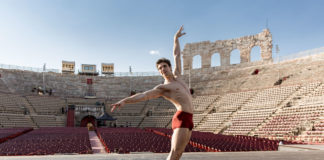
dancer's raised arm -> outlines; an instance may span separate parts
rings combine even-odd
[[[175,67],[173,72],[174,76],[181,76],[181,70],[182,72],[181,63],[181,53],[179,41],[179,38],[185,34],[186,33],[182,32],[183,30],[183,26],[180,27],[180,28],[174,36],[174,42],[173,55],[174,57]]]
[[[139,102],[144,101],[162,96],[163,90],[163,89],[162,85],[159,85],[154,88],[150,90],[146,91],[142,93],[139,93],[129,97],[123,99],[116,103],[111,105],[111,112],[113,112],[117,107],[120,108],[124,106],[126,104],[136,103]]]

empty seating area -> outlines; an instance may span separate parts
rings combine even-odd
[[[172,103],[168,101],[163,98],[156,98],[158,99],[153,99],[148,101],[147,106],[147,108],[148,106],[151,112],[152,110],[152,114],[157,116],[170,115],[171,115],[176,112],[176,108],[175,107]]]
[[[318,87],[314,89],[314,91],[308,96],[311,97],[315,97],[324,96],[324,85],[322,82]]]
[[[316,95],[316,90],[320,89],[320,85],[322,85],[322,83],[318,81],[314,82],[313,82],[302,84],[302,85],[298,92],[299,92],[296,96],[295,98],[297,99],[301,99],[305,97],[313,97],[315,93]]]
[[[169,116],[149,116],[145,117],[143,121],[140,126],[141,127],[159,127],[163,128],[168,126],[167,125],[171,122],[173,116],[171,115],[167,115]]]
[[[34,129],[30,128],[3,128],[1,129],[0,130],[0,144],[10,139],[14,138],[30,131]]]
[[[126,105],[123,108],[116,112],[113,112],[112,115],[117,118],[117,126],[126,126],[137,127],[139,123],[141,127],[164,127],[171,128],[171,120],[173,116],[176,111],[176,109],[172,103],[168,101],[163,98],[158,98],[156,99],[152,99],[148,101],[134,104]],[[212,95],[210,96],[198,96],[193,99],[193,104],[195,108],[195,113],[203,111],[220,97],[217,95]],[[206,113],[204,114],[194,114],[194,121],[195,127],[199,121],[207,115]],[[149,115],[145,113],[147,112],[142,112],[142,116],[140,115],[141,111],[146,111],[150,111]],[[142,121],[143,117],[145,119]],[[196,108],[198,111],[196,112]]]
[[[216,95],[209,95],[207,96],[197,96],[193,98],[192,103],[194,107],[194,112],[197,113],[201,113],[205,112],[208,107],[217,100],[220,96]]]
[[[0,92],[5,92],[6,93],[10,92],[7,85],[5,84],[1,78],[0,79]],[[0,72],[0,74],[1,74],[1,73]]]
[[[24,114],[26,110],[25,106],[21,104],[21,97],[17,96],[19,95],[10,94],[0,93],[0,113],[5,113],[20,114]]]
[[[104,143],[104,145],[109,152],[114,152],[118,150],[118,152],[146,152],[165,153],[170,151],[170,143],[171,143],[168,137],[161,136],[138,128],[98,128],[97,133],[98,135]]]
[[[302,106],[311,106],[324,104],[324,95],[320,96],[308,97],[305,97],[305,98],[298,101],[297,100],[297,105]]]
[[[254,96],[252,100],[242,107],[242,110],[246,110],[263,109],[269,109],[278,107],[279,104],[294,92],[301,86],[297,85],[294,85],[292,86],[282,86],[270,88],[262,90],[261,90]]]
[[[0,144],[0,156],[13,155],[43,155],[47,154],[68,153],[77,153],[81,154],[92,153],[88,132],[87,128],[74,128],[57,127],[53,128],[45,128],[35,129],[32,131],[15,138],[9,141]]]
[[[324,118],[320,120],[316,122],[315,122],[312,128],[312,130],[308,131],[307,132],[308,135],[319,135],[324,136]]]
[[[117,127],[128,127],[126,126],[131,127],[138,127],[143,118],[143,116],[115,116],[113,117],[117,119],[116,122]]]
[[[310,126],[311,122],[316,120],[320,118],[321,114],[323,114],[324,112],[324,105],[317,105],[311,106],[305,105],[307,106],[300,106],[286,107],[284,108],[278,113],[255,134],[257,134],[261,136],[268,135],[278,135],[276,136],[284,135],[289,135],[293,136],[295,135],[299,135],[302,130],[309,126]]]
[[[65,100],[58,97],[40,96],[27,96],[27,99],[34,108],[36,113],[40,114],[41,115],[62,115],[62,108],[66,108],[67,104],[66,104]]]
[[[316,65],[308,64],[292,65],[284,62],[280,65],[272,64],[261,64],[240,69],[227,67],[213,70],[192,70],[191,84],[195,90],[193,99],[194,113],[193,117],[194,125],[194,131],[202,131],[211,133],[194,132],[191,141],[191,147],[207,151],[243,151],[266,150],[276,150],[277,142],[254,138],[246,135],[287,140],[299,142],[320,144],[324,143],[324,84],[322,78],[309,77],[315,69],[319,74],[323,69],[316,69],[321,63]],[[81,93],[85,86],[80,85],[86,82],[86,78],[74,76],[63,78],[53,75],[51,80],[58,81],[47,85],[64,88],[65,83],[72,83],[68,90],[63,92],[64,89],[55,89],[55,96],[61,94],[80,98],[63,98],[51,96],[32,96],[25,91],[30,92],[32,86],[39,83],[42,79],[33,72],[26,74],[22,71],[12,71],[5,81],[0,78],[0,128],[27,127],[64,127],[66,122],[66,115],[61,111],[69,104],[83,106],[105,105],[106,109],[110,109],[110,104],[117,102],[122,95],[128,95],[128,85],[131,81],[128,76],[125,82],[123,77],[115,77],[115,81],[109,77],[96,77],[96,85],[93,89],[97,92],[101,99],[83,99]],[[109,114],[118,120],[109,123],[125,128],[113,129],[99,128],[98,133],[111,153],[116,149],[126,152],[169,152],[170,140],[168,136],[158,135],[149,131],[129,127],[161,127],[152,129],[171,135],[173,130],[166,129],[171,127],[171,121],[176,109],[173,104],[163,98],[158,98],[134,104],[128,104],[119,110]],[[72,151],[64,148],[60,151],[57,146],[64,144],[65,139],[71,138],[64,135],[75,132],[65,132],[60,129],[56,132],[49,128],[50,134],[42,129],[33,131],[25,135],[17,137],[21,142],[13,141],[17,146],[5,143],[9,155],[69,153],[91,153],[91,149],[87,148],[86,139],[73,141],[66,140]],[[133,84],[140,85],[147,83],[151,86],[161,83],[154,77],[149,78],[145,77],[137,79]],[[18,148],[15,148],[19,145],[24,146],[30,145],[32,149],[29,149],[25,152]],[[279,79],[283,80],[281,85],[272,85]],[[79,121],[79,111],[76,106],[76,121]],[[260,72],[255,76],[250,74],[258,68]],[[142,142],[141,139],[152,139],[152,141]],[[72,148],[72,143],[77,143],[77,148]],[[60,144],[54,142],[45,138],[54,139]],[[45,145],[54,150],[46,150]],[[61,137],[63,140],[53,138],[56,136]],[[212,133],[222,133],[223,135],[216,135]],[[20,83],[27,79],[26,84]],[[47,134],[54,135],[46,138]],[[141,91],[146,87],[139,87]],[[184,75],[186,82],[188,77]],[[93,114],[96,110],[88,114]],[[281,77],[277,77],[279,73]]]
[[[245,151],[273,151],[278,150],[278,145],[279,145],[278,141],[269,140],[267,139],[248,136],[237,136],[225,135],[215,134],[208,132],[193,131],[192,134],[191,138],[189,143],[193,146],[197,148],[203,150],[201,151],[217,152],[221,151],[222,152]],[[172,134],[172,130],[170,129],[158,128],[150,128],[150,129],[161,132],[165,134],[170,136]]]
[[[208,114],[205,122],[201,124],[197,124],[197,128],[196,126],[195,130],[209,132],[213,132],[228,118],[232,112],[222,112],[220,113],[216,113]]]
[[[217,103],[215,107],[216,107],[217,112],[228,112],[235,111],[245,103],[246,101],[257,93],[257,91],[245,91],[247,92],[243,92],[229,93],[224,95]]]
[[[305,135],[299,136],[292,141],[296,143],[307,144],[319,144],[323,145],[324,143],[324,136],[322,132],[322,135],[314,134],[311,133],[308,135],[309,134]]]
[[[322,115],[321,119],[318,120],[314,122],[311,128],[307,131],[306,131],[304,135],[300,136],[299,140],[305,143],[314,144],[324,144],[324,118]]]
[[[98,128],[97,133],[99,137],[102,141],[108,152],[117,152],[121,153],[138,152],[144,152],[165,153],[170,152],[171,142],[170,138],[166,135],[156,133],[149,129],[146,130],[137,128]],[[192,152],[201,151],[201,150],[192,146],[188,144],[185,150],[187,152]]]
[[[242,111],[238,111],[237,114],[234,115],[231,120],[231,126],[226,130],[222,133],[229,135],[246,135],[258,126],[272,114],[276,110],[274,109],[263,109],[265,110],[260,110]]]
[[[82,104],[87,104],[94,105],[99,103],[100,104],[104,103],[106,101],[103,99],[93,99],[77,98],[67,98],[66,100],[68,104],[75,104],[73,105]]]
[[[62,116],[46,115],[33,115],[31,116],[34,121],[38,127],[64,127],[65,125],[66,118],[65,118]]]
[[[278,143],[279,142],[266,139],[248,136],[233,136],[216,134],[205,132],[193,132],[192,134],[191,141],[197,146],[206,146],[203,148],[207,148],[207,150],[212,150],[224,152],[243,151],[273,151],[278,150]]]
[[[128,104],[124,105],[121,109],[117,109],[118,111],[112,113],[113,116],[139,116],[142,111],[146,105],[147,101],[143,101],[145,102],[141,102],[133,104]]]
[[[36,127],[36,125],[34,123],[31,119],[29,115],[17,114],[0,114],[0,127],[8,128],[21,127]]]
[[[209,114],[206,113],[202,113],[204,114],[193,114],[193,116],[194,128],[196,128],[203,118],[207,116]]]

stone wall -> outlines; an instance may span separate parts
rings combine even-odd
[[[261,55],[262,61],[272,61],[272,36],[269,30],[265,29],[261,33],[254,35],[242,37],[236,39],[226,40],[218,40],[214,42],[205,41],[201,42],[193,43],[187,43],[184,48],[182,52],[183,58],[183,64],[184,72],[187,73],[187,71],[192,69],[192,65],[193,57],[197,55],[201,55],[201,63],[202,68],[211,68],[211,58],[214,53],[219,53],[221,61],[221,66],[230,66],[230,60],[231,52],[237,48],[240,52],[240,62],[245,63],[250,62],[250,53],[252,48],[256,46],[260,46],[261,50]]]
[[[86,93],[88,88],[87,85],[87,79],[92,79],[93,84],[92,85],[93,89],[96,94],[97,98],[124,97],[129,95],[131,90],[142,91],[146,90],[151,89],[155,86],[163,82],[163,78],[160,76],[134,77],[104,77],[88,76],[70,75],[54,73],[45,73],[44,77],[45,81],[45,87],[48,89],[52,88],[54,96],[71,97],[83,97]],[[15,70],[0,69],[0,73],[2,74],[2,80],[4,84],[6,84],[12,93],[24,94],[28,95],[33,94],[37,94],[31,92],[33,88],[43,87],[43,73]]]
[[[256,90],[264,88],[273,87],[275,82],[281,77],[290,76],[282,85],[289,85],[307,81],[314,81],[324,79],[324,53],[293,60],[278,63],[273,63],[269,61],[248,63],[244,63],[236,65],[215,67],[208,68],[194,69],[190,70],[190,78],[191,86],[195,91],[196,95],[216,94],[219,95],[230,92],[235,92],[251,90]],[[131,90],[136,90],[140,92],[150,89],[159,84],[163,83],[164,79],[160,76],[126,77],[95,77],[72,75],[63,75],[55,73],[45,73],[46,87],[54,89],[54,96],[77,97],[83,97],[87,90],[87,79],[93,79],[93,88],[98,98],[121,98],[129,95]],[[42,73],[26,71],[0,69],[2,75],[1,79],[8,87],[12,93],[27,94],[31,94],[32,88],[43,85],[42,80]],[[183,78],[189,85],[189,74],[184,74]],[[251,74],[257,69],[260,71],[256,76]]]
[[[266,88],[273,87],[275,82],[281,78],[290,76],[280,85],[292,85],[302,83],[312,82],[317,81],[322,81],[324,78],[324,53],[316,55],[309,56],[288,61],[277,63],[268,62],[264,62],[241,64],[235,65],[230,67],[228,66],[208,68],[194,69],[190,71],[190,78],[191,86],[195,91],[196,95],[220,95],[231,92],[236,92],[252,90],[257,90]],[[189,74],[185,74],[184,78],[187,83],[189,83]],[[257,68],[260,72],[256,75],[251,75]]]

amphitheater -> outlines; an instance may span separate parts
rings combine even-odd
[[[276,61],[272,59],[272,38],[268,29],[256,35],[242,37],[235,39],[212,42],[201,42],[186,44],[183,50],[183,78],[194,91],[193,98],[194,110],[194,132],[182,159],[322,159],[324,146],[324,73],[324,48],[302,52],[294,57]],[[0,68],[0,159],[154,159],[165,159],[170,149],[171,119],[176,110],[172,104],[162,98],[155,99],[135,104],[127,105],[116,112],[110,113],[110,105],[125,96],[129,96],[131,91],[141,92],[150,89],[163,82],[163,77],[154,75],[93,76],[47,72],[37,72],[19,69]],[[255,46],[261,46],[261,61],[251,62],[250,51]],[[240,49],[241,64],[230,64],[230,52],[234,49]],[[195,55],[202,56],[202,68],[192,68],[192,59]],[[211,56],[218,52],[221,58],[220,66],[211,67]],[[39,92],[42,86],[51,89],[50,93]]]

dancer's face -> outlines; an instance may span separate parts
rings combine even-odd
[[[163,62],[159,64],[158,63],[157,69],[158,67],[158,71],[159,71],[161,75],[165,77],[165,76],[169,76],[173,73],[172,72],[171,68],[167,63]]]

